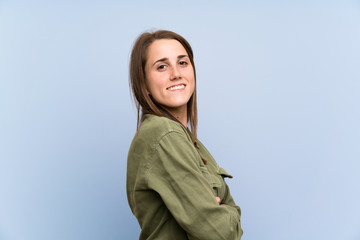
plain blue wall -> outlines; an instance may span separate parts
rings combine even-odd
[[[199,125],[199,137],[222,166],[236,177],[228,181],[234,198],[242,210],[243,239],[252,240],[324,239],[360,240],[360,234],[360,41],[360,2],[347,0],[329,1],[173,1],[134,1],[130,3],[115,1],[4,1],[0,2],[0,240],[95,240],[138,239],[140,229],[128,206],[125,189],[126,163],[127,151],[135,131],[136,113],[128,88],[128,61],[133,41],[142,31],[154,29],[169,29],[179,33],[189,40],[194,49],[198,83]]]

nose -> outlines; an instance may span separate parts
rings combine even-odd
[[[176,66],[172,68],[171,75],[171,80],[175,80],[180,78],[181,75],[179,70]]]

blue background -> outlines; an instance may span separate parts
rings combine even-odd
[[[360,67],[360,2],[348,0],[328,1],[193,1],[135,1],[127,3],[113,0],[99,1],[4,1],[0,2],[0,240],[93,240],[138,239],[140,229],[128,206],[125,189],[127,152],[136,128],[136,109],[129,93],[128,78],[128,65],[131,48],[136,37],[145,30],[170,29],[182,35],[191,43],[194,50],[198,83],[199,137],[222,167],[236,177],[229,182],[233,196],[242,209],[243,239],[252,240],[325,239],[360,240],[360,234]]]

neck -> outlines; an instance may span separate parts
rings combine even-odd
[[[187,106],[185,106],[181,108],[167,109],[168,112],[175,118],[186,128],[187,128]]]

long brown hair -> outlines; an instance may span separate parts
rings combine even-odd
[[[159,104],[154,101],[147,93],[146,88],[146,82],[145,67],[148,57],[148,48],[155,40],[166,39],[173,39],[178,41],[185,48],[191,63],[194,70],[195,86],[194,92],[187,104],[187,121],[190,126],[193,141],[195,141],[197,137],[197,120],[198,122],[197,113],[196,86],[196,74],[192,49],[190,45],[183,37],[176,33],[165,30],[160,30],[153,32],[146,32],[141,34],[136,40],[131,53],[130,64],[130,85],[136,106],[137,110],[137,126],[138,128],[144,119],[144,115],[150,113],[159,116],[167,117],[173,120],[178,121],[178,120]]]

